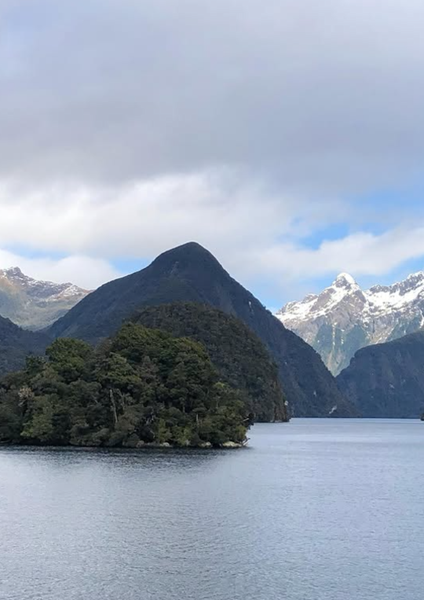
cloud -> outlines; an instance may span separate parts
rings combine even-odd
[[[374,186],[380,188],[412,176],[420,166],[424,148],[424,125],[420,115],[424,97],[424,43],[421,33],[424,5],[417,0],[330,0],[297,2],[293,0],[206,0],[200,3],[193,0],[88,0],[83,4],[70,1],[35,0],[31,3],[3,0],[0,30],[2,64],[0,110],[0,175],[28,180],[40,178],[100,182],[137,180],[176,173],[192,173],[215,167],[238,167],[263,172],[288,188],[312,190],[314,194],[362,191]]]
[[[24,273],[39,280],[53,281],[62,283],[67,282],[74,283],[85,289],[89,290],[94,289],[105,282],[119,277],[120,273],[115,269],[106,261],[85,256],[72,256],[58,259],[52,258],[33,258],[17,253],[0,250],[0,268],[8,268],[14,266],[19,266]]]
[[[424,122],[421,115],[424,98],[424,41],[421,30],[424,14],[424,4],[417,0],[302,0],[141,0],[87,0],[83,3],[47,0],[1,0],[0,5],[0,131],[0,263],[17,262],[32,275],[75,282],[90,288],[118,274],[112,265],[119,259],[134,258],[143,263],[169,247],[194,239],[208,247],[244,284],[268,278],[280,294],[280,287],[342,270],[375,275],[386,273],[410,257],[424,254],[420,240],[421,214],[412,225],[404,219],[410,205],[398,198],[390,211],[372,199],[381,189],[398,191],[422,182],[420,171],[424,156]],[[333,225],[336,239],[326,239],[325,229]],[[370,220],[382,229],[370,233]],[[315,236],[314,248],[307,242]]]
[[[424,219],[394,225],[390,218],[383,233],[378,235],[362,230],[356,205],[331,199],[312,204],[308,197],[287,195],[259,180],[252,181],[226,170],[192,175],[170,176],[112,187],[54,186],[32,190],[14,185],[0,187],[0,238],[4,247],[24,248],[28,253],[68,256],[60,259],[30,259],[8,252],[0,252],[0,267],[17,263],[31,275],[58,280],[69,279],[90,289],[120,274],[110,264],[118,258],[139,260],[140,268],[162,251],[190,240],[196,240],[211,250],[234,275],[247,285],[258,283],[270,285],[274,295],[287,297],[288,287],[294,295],[303,285],[303,281],[350,270],[356,276],[386,274],[407,260],[424,255]],[[325,239],[312,247],[306,242],[311,235],[320,240],[319,229],[327,229],[333,223],[338,236],[331,240]],[[337,231],[341,223],[358,220],[359,229],[343,235]]]
[[[83,186],[69,187],[56,185],[33,190],[14,185],[0,185],[0,208],[2,212],[0,223],[0,238],[3,244],[16,244],[35,249],[43,248],[68,253],[85,253],[111,258],[117,256],[148,256],[191,239],[197,239],[206,245],[218,248],[233,248],[249,242],[265,241],[282,236],[305,236],[315,228],[348,214],[345,205],[332,199],[315,205],[302,197],[291,195],[267,186],[266,182],[255,180],[225,171],[211,171],[193,175],[170,176],[105,188]]]
[[[163,177],[111,187],[70,186],[58,185],[41,187],[34,189],[12,183],[0,185],[0,240],[4,248],[22,248],[29,254],[67,255],[69,263],[61,259],[54,271],[57,275],[67,265],[80,264],[83,256],[103,262],[96,274],[94,270],[95,262],[79,273],[76,268],[74,281],[91,280],[90,287],[97,286],[102,277],[111,275],[103,265],[118,258],[140,259],[140,265],[162,251],[190,240],[196,240],[210,249],[231,269],[241,263],[248,250],[259,251],[273,241],[282,238],[291,239],[308,235],[316,228],[343,217],[346,213],[345,205],[335,200],[329,200],[314,207],[305,199],[291,195],[283,196],[282,192],[268,185],[266,181],[248,179],[228,170],[213,170],[190,176],[183,175]],[[52,271],[54,262],[50,260],[46,262]],[[5,262],[0,253],[0,262]],[[11,262],[7,252],[5,257]]]
[[[292,243],[287,244],[275,245],[266,249],[261,253],[254,253],[248,258],[255,263],[252,270],[275,277],[278,272],[284,281],[297,280],[307,279],[313,278],[317,279],[326,275],[347,271],[358,277],[362,275],[386,275],[407,261],[418,258],[424,255],[424,222],[410,228],[400,227],[388,231],[380,235],[362,232],[355,233],[333,241],[325,241],[316,249],[308,249]]]

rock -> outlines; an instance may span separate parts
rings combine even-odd
[[[198,447],[203,449],[207,449],[212,448],[212,444],[209,442],[202,442],[204,443],[200,443]]]
[[[220,446],[223,448],[227,448],[225,449],[232,448],[240,448],[244,445],[243,444],[234,442],[232,441],[226,441]]]

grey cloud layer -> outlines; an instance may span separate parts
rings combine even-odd
[[[266,175],[289,188],[307,189],[310,193],[351,192],[390,185],[415,173],[424,152],[424,123],[420,116],[424,98],[424,43],[421,28],[424,17],[424,4],[417,0],[302,0],[143,0],[113,0],[4,2],[0,6],[1,95],[0,100],[0,173],[4,178],[75,180],[107,183],[226,165]]]
[[[424,219],[414,210],[415,223],[406,223],[400,202],[390,210],[358,200],[357,195],[398,187],[419,178],[424,155],[424,121],[421,115],[424,102],[424,3],[420,0],[167,0],[0,0],[0,267],[19,261],[32,275],[58,279],[60,273],[88,288],[117,274],[108,261],[116,257],[152,258],[157,252],[193,238],[209,247],[244,283],[258,276],[282,283],[349,269],[355,274],[382,274],[410,259],[424,255],[422,236]],[[317,229],[349,223],[338,239],[318,243]],[[66,259],[27,259],[4,250],[19,247]],[[384,221],[381,235],[372,235],[364,226]],[[305,237],[315,235],[314,244],[307,246]]]

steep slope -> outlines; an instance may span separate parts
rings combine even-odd
[[[22,368],[24,365],[27,354],[43,354],[47,346],[49,341],[48,337],[41,333],[37,333],[23,330],[8,319],[0,317],[0,375]]]
[[[418,418],[424,411],[424,332],[417,332],[391,342],[370,346],[357,352],[351,362],[350,366],[341,372],[337,379],[340,388],[345,394],[357,407],[364,417],[401,418]]]
[[[246,403],[254,414],[256,421],[288,421],[287,409],[278,376],[278,369],[264,345],[259,339],[242,321],[209,306],[192,303],[174,303],[145,308],[132,319],[145,327],[163,329],[177,338],[187,337],[201,343],[206,349],[222,380],[237,389],[242,390]]]
[[[351,276],[346,274],[339,275],[333,284],[318,295],[309,295],[302,301],[289,303],[275,315],[290,329],[300,336],[317,350],[330,370],[336,374],[349,365],[350,360],[359,349],[369,345],[393,340],[421,329],[424,323],[424,271],[410,276],[404,281],[390,286],[375,286],[368,290],[363,291]]]
[[[47,327],[63,315],[85,296],[88,292],[70,283],[60,284],[36,280],[23,274],[19,268],[15,267],[10,269],[0,270],[0,315],[27,329],[37,330]]]
[[[209,252],[196,243],[189,243],[162,254],[148,267],[136,273],[106,284],[85,298],[48,330],[51,336],[78,337],[92,342],[96,342],[114,332],[123,321],[143,306],[181,301],[208,304],[239,318],[264,342],[277,364],[284,393],[296,416],[351,415],[351,409],[338,390],[335,380],[323,364],[318,354],[296,335],[285,328],[256,298],[233,279]]]

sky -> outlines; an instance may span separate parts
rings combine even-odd
[[[32,277],[73,282],[91,290],[108,280],[144,267],[159,253],[187,241],[197,241],[209,249],[232,274],[272,309],[328,285],[339,272],[350,272],[362,286],[392,282],[424,267],[424,121],[422,114],[424,103],[424,3],[420,0],[157,0],[0,0],[0,268],[18,265]]]

